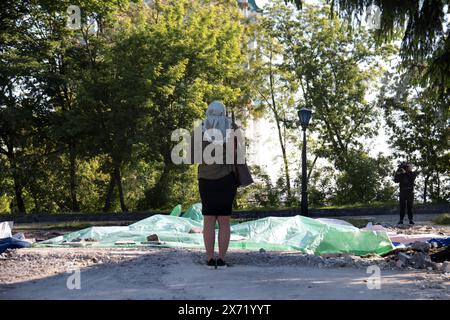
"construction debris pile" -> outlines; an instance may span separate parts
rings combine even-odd
[[[447,230],[429,226],[400,227],[388,225],[374,225],[370,223],[360,229],[345,221],[336,219],[313,219],[301,216],[292,217],[271,217],[234,224],[231,228],[230,248],[259,251],[261,261],[271,258],[270,252],[281,251],[300,251],[303,255],[296,254],[296,263],[325,267],[366,267],[374,264],[386,269],[422,269],[439,272],[450,273],[450,238]],[[201,204],[193,204],[183,215],[180,204],[175,207],[170,215],[155,215],[127,226],[93,227],[57,236],[53,238],[33,244],[34,247],[100,247],[119,248],[136,247],[203,248]],[[8,248],[30,247],[32,243],[23,239],[13,238],[9,229],[3,223],[3,229],[8,230],[6,239],[0,239],[4,244],[0,253]],[[20,243],[21,246],[11,246],[11,242]]]
[[[292,217],[269,217],[235,224],[231,226],[231,235],[230,248],[249,250],[257,250],[261,249],[273,251],[298,251],[308,254],[320,255],[324,254],[347,253],[359,256],[375,253],[382,254],[392,251],[394,247],[385,231],[363,230],[337,220],[323,219],[313,219],[301,216]],[[201,204],[194,204],[181,216],[181,209],[177,206],[170,215],[154,215],[127,226],[99,227],[91,227],[37,243],[36,246],[59,247],[86,247],[150,246],[186,248],[203,248],[202,222]]]
[[[450,273],[450,237],[440,232],[440,234],[433,233],[435,228],[428,226],[426,227],[417,227],[406,229],[400,229],[397,234],[390,233],[390,238],[403,241],[397,243],[393,241],[397,248],[383,257],[388,261],[394,261],[397,268],[418,269],[424,269],[440,271]]]

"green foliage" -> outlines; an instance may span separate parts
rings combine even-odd
[[[333,202],[337,204],[364,203],[369,203],[375,201],[388,201],[393,199],[393,195],[395,190],[390,180],[393,169],[390,163],[390,159],[381,155],[376,158],[369,157],[366,153],[358,151],[352,151],[349,161],[344,164],[344,170],[338,176],[336,180],[336,187],[338,191]]]
[[[78,176],[78,199],[81,205],[80,211],[85,212],[100,212],[102,209],[102,200],[104,197],[104,191],[107,187],[108,183],[109,175],[102,170],[102,163],[105,161],[104,156],[98,156],[84,161],[80,161],[77,168]],[[118,211],[118,205],[112,205],[113,211]]]
[[[330,166],[325,166],[323,167],[318,167],[313,171],[309,180],[308,193],[308,200],[312,207],[322,207],[331,204],[335,196],[336,188],[334,188],[334,168]],[[297,178],[300,182],[301,177]]]
[[[208,101],[221,98],[228,104],[234,104],[240,96],[239,84],[243,84],[241,43],[245,36],[236,4],[231,0],[212,6],[206,1],[174,1],[156,2],[150,7],[143,2],[88,0],[76,2],[36,0],[23,5],[13,0],[2,3],[2,14],[5,24],[1,34],[0,95],[0,134],[2,209],[22,212],[99,211],[125,211],[131,209],[165,208],[184,200],[192,201],[198,197],[195,191],[196,178],[194,168],[171,166],[170,152],[172,145],[170,137],[174,129],[191,127],[194,120],[202,117]],[[79,31],[66,28],[66,10],[69,4],[80,5],[83,25]],[[97,29],[89,29],[86,24],[90,16],[97,22]]]
[[[395,52],[395,47],[389,45],[377,46],[372,36],[364,28],[359,28],[353,32],[348,32],[348,23],[336,17],[328,17],[329,8],[306,5],[298,12],[277,1],[265,10],[265,18],[261,22],[263,29],[258,39],[261,43],[261,61],[255,60],[255,69],[262,74],[262,83],[259,87],[258,93],[262,100],[261,104],[271,111],[278,127],[280,144],[285,160],[289,158],[285,154],[286,140],[291,135],[290,141],[298,144],[294,136],[298,136],[297,111],[302,105],[313,109],[313,120],[309,128],[316,135],[309,145],[314,161],[308,164],[311,175],[309,181],[309,199],[312,204],[318,206],[334,204],[391,200],[394,189],[385,180],[390,174],[390,160],[381,156],[375,159],[368,157],[365,141],[376,136],[379,126],[378,110],[376,105],[366,101],[366,95],[377,90],[377,81],[384,71],[380,61],[389,57]],[[289,193],[288,175],[280,176],[275,187],[279,191],[278,201],[287,204],[286,197],[299,200],[300,176],[296,180],[296,187]],[[327,159],[335,167],[315,168],[317,158]],[[285,174],[288,170],[288,161],[285,161]]]
[[[10,213],[11,211],[10,205],[10,201],[11,199],[5,194],[3,194],[0,198],[0,214],[5,213]]]
[[[266,207],[275,208],[280,206],[282,201],[281,197],[282,194],[277,186],[274,186],[268,174],[259,166],[251,166],[251,172],[254,179],[255,183],[245,188],[238,190],[234,206],[243,209],[252,209],[258,207]]]
[[[2,29],[0,33],[0,212],[87,212],[168,209],[179,203],[199,202],[196,166],[173,166],[170,155],[174,142],[170,139],[172,131],[180,128],[191,129],[195,120],[203,117],[208,101],[220,98],[245,125],[249,114],[260,116],[269,110],[278,127],[278,137],[284,151],[284,171],[274,184],[261,167],[252,168],[257,183],[238,192],[235,208],[276,207],[298,205],[300,187],[294,165],[287,148],[292,144],[298,151],[297,110],[299,106],[313,106],[314,118],[311,128],[316,134],[308,143],[313,161],[307,164],[310,171],[310,201],[314,206],[390,200],[394,191],[387,181],[392,170],[386,157],[368,157],[364,141],[378,133],[377,107],[365,100],[366,95],[377,89],[376,80],[384,71],[378,62],[396,52],[394,47],[377,43],[372,34],[356,27],[349,33],[350,24],[337,17],[328,17],[329,8],[306,6],[299,13],[276,1],[253,25],[243,21],[235,0],[221,1],[213,5],[207,0],[154,1],[149,7],[142,1],[114,0],[91,0],[69,1],[34,0],[26,1],[6,0],[1,2]],[[399,155],[407,156],[427,173],[430,197],[434,200],[449,201],[447,133],[439,122],[430,115],[449,107],[447,92],[432,86],[417,96],[407,95],[399,103],[386,96],[384,106],[388,125],[394,132],[391,140]],[[447,50],[440,39],[434,22],[434,41],[439,48],[409,75],[414,86],[426,70],[433,70],[431,77],[445,83]],[[66,28],[66,9],[69,4],[80,5],[83,25],[79,31]],[[244,45],[252,38],[257,38],[258,48],[253,50]],[[326,159],[331,166],[315,166],[317,158]],[[85,23],[93,17],[98,27],[90,30]],[[393,15],[393,24],[401,22]],[[399,9],[393,13],[409,14]],[[439,6],[434,14],[440,17]]]
[[[411,78],[408,73],[397,75],[386,75],[384,89],[380,95],[379,102],[384,111],[387,126],[391,129],[390,138],[390,143],[394,150],[394,155],[401,159],[415,164],[424,179],[423,186],[424,202],[429,195],[432,201],[449,201],[450,197],[448,185],[449,181],[449,165],[450,161],[448,119],[448,106],[434,90],[418,86],[411,82]]]
[[[311,125],[311,129],[318,133],[320,142],[316,152],[321,156],[334,161],[339,170],[348,159],[350,149],[360,149],[363,145],[360,138],[373,138],[377,132],[377,112],[374,105],[367,102],[364,97],[369,91],[370,86],[375,87],[377,76],[381,75],[382,68],[378,61],[394,52],[390,46],[376,47],[374,41],[366,31],[361,28],[357,32],[349,33],[344,22],[337,18],[329,19],[326,8],[320,9],[311,6],[305,7],[291,19],[292,11],[282,5],[273,7],[272,20],[274,34],[285,47],[284,54],[285,68],[294,74],[298,82],[302,96],[299,105],[312,108],[314,115],[314,120]]]
[[[329,13],[332,17],[336,10],[339,15],[351,22],[353,26],[359,25],[364,12],[372,5],[376,5],[380,10],[380,28],[375,30],[374,35],[378,43],[388,42],[393,40],[402,39],[401,52],[404,69],[416,71],[416,81],[422,85],[429,85],[431,90],[439,92],[442,99],[449,99],[450,95],[450,32],[448,14],[449,2],[445,0],[429,1],[414,0],[410,1],[375,0],[332,0]],[[284,0],[295,4],[301,9],[303,0]]]
[[[175,143],[170,140],[172,131],[180,128],[191,129],[195,119],[202,118],[207,105],[206,101],[213,99],[220,99],[231,105],[235,102],[239,94],[239,89],[235,84],[239,76],[239,65],[242,61],[240,46],[243,35],[243,30],[239,23],[237,9],[226,3],[213,6],[205,6],[203,2],[172,1],[158,7],[160,18],[156,23],[148,26],[148,36],[146,40],[147,62],[154,62],[153,73],[148,80],[152,85],[147,119],[144,123],[143,136],[145,143],[143,154],[147,159],[162,162],[163,168],[160,177],[154,186],[146,190],[145,197],[140,203],[138,208],[159,207],[169,206],[172,191],[171,186],[179,173],[182,177],[186,168],[176,168],[171,164],[170,153]],[[196,180],[191,180],[190,185]]]

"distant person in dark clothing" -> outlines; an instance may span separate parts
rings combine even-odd
[[[410,225],[414,225],[413,217],[413,213],[414,189],[414,182],[418,172],[413,172],[413,168],[412,164],[402,163],[398,168],[394,176],[394,182],[399,183],[400,189],[400,197],[399,195],[400,203],[400,219],[398,224],[403,224],[405,213],[406,208]]]

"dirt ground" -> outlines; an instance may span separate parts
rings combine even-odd
[[[205,266],[203,249],[143,248],[28,248],[30,249],[9,250],[0,256],[0,300],[7,299],[223,299],[385,299],[429,299],[450,300],[450,274],[433,270],[417,270],[410,268],[397,268],[394,261],[388,261],[376,255],[364,258],[346,255],[322,257],[307,255],[297,252],[268,252],[231,250],[228,255],[229,268],[222,270],[209,270]],[[450,228],[433,226],[431,222],[423,217],[414,228],[399,229],[398,231],[407,234],[429,232],[450,235]],[[385,225],[394,224],[397,217],[384,216],[382,221],[377,217],[371,220]],[[36,236],[51,237],[53,231],[46,230]],[[375,274],[378,267],[380,277],[378,282]]]
[[[10,251],[2,255],[0,262],[0,299],[184,299],[358,299],[450,299],[450,276],[441,272],[409,270],[395,270],[383,265],[380,271],[379,290],[371,279],[372,273],[367,273],[367,265],[378,265],[376,260],[340,267],[336,263],[326,264],[320,259],[293,252],[264,252],[231,251],[228,258],[231,266],[224,270],[209,270],[204,265],[204,256],[200,250],[172,249],[167,248],[155,249],[144,248],[140,249],[33,248]],[[80,289],[73,288],[75,272],[66,272],[73,268],[79,268]]]

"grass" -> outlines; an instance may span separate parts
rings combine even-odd
[[[435,218],[434,222],[439,225],[450,225],[450,213],[445,213],[440,215],[436,218]]]

